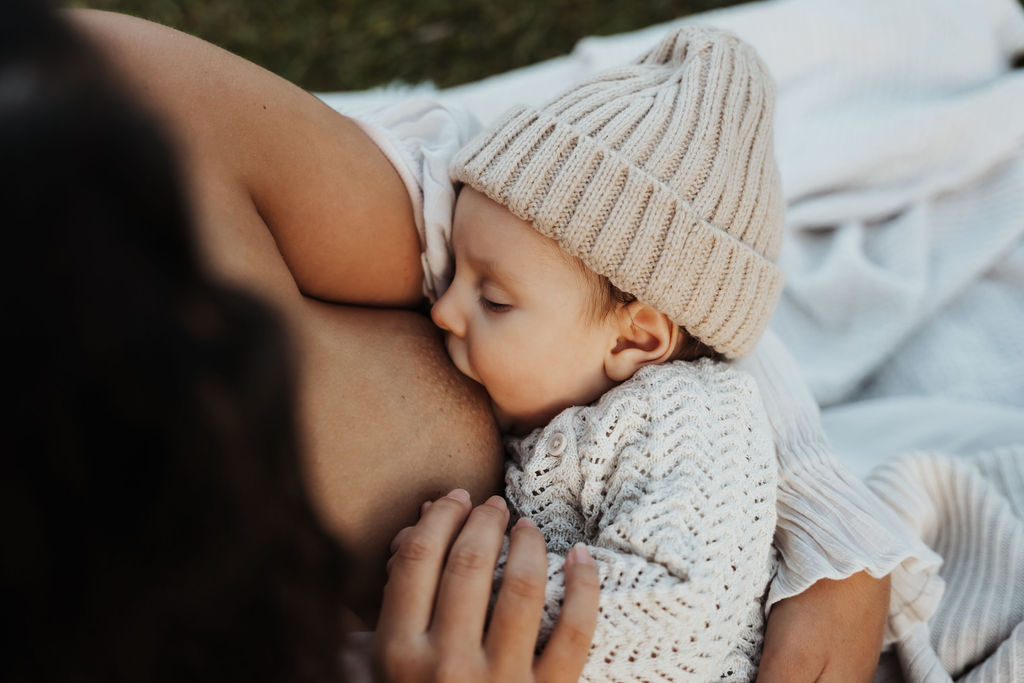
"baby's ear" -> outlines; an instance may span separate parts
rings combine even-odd
[[[677,345],[681,332],[676,324],[671,321],[668,316],[639,301],[634,301],[619,307],[615,314],[617,318],[617,339],[605,356],[605,371],[609,379],[618,382],[628,379],[640,368],[646,365],[660,363],[669,359]]]

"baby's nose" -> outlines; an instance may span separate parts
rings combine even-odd
[[[458,313],[457,308],[451,287],[433,305],[430,312],[432,320],[436,326],[457,336],[463,336],[462,324],[458,321],[462,318]]]

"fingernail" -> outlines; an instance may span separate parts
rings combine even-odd
[[[448,493],[446,497],[456,500],[462,503],[470,503],[471,499],[470,494],[466,490],[459,488],[460,489],[455,489]]]
[[[503,498],[499,496],[492,496],[484,503],[503,511],[507,511],[507,505]]]
[[[571,549],[570,554],[572,561],[582,565],[595,565],[595,562],[588,549],[583,542],[578,543]]]
[[[531,519],[523,517],[517,521],[513,527],[513,529],[524,528],[537,528],[535,523]]]
[[[433,502],[428,500],[429,501],[424,501],[421,506],[420,513],[421,517],[431,506]]]

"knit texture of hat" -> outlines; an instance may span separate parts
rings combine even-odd
[[[751,352],[766,327],[782,289],[783,276],[776,264],[781,241],[784,206],[773,148],[774,82],[753,49],[729,33],[691,25],[674,32],[636,62],[603,73],[571,89],[540,108],[518,106],[462,148],[452,163],[452,176],[508,208],[617,287],[662,312],[692,335],[730,359]]]

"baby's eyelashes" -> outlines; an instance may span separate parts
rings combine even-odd
[[[487,298],[481,295],[479,299],[482,306],[486,309],[493,312],[504,312],[509,310],[513,307],[510,304],[500,303]]]

